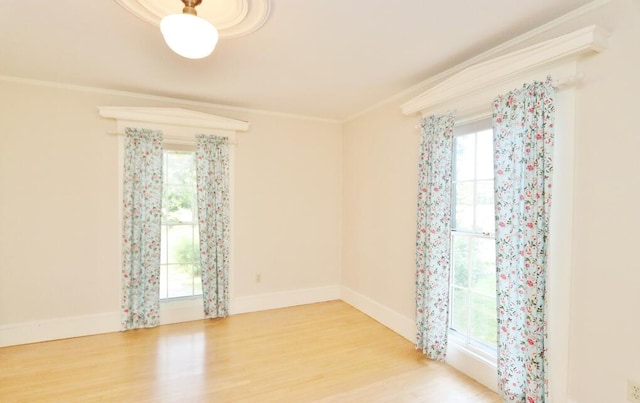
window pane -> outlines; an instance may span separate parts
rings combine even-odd
[[[455,186],[455,195],[454,199],[455,207],[455,215],[453,224],[453,228],[457,230],[472,231],[473,229],[473,182],[457,183]]]
[[[487,239],[474,237],[471,242],[471,254],[472,258],[471,269],[471,283],[470,287],[472,291],[495,297],[496,289],[495,254],[495,241],[491,238]]]
[[[451,320],[450,327],[464,335],[466,335],[468,331],[468,290],[453,287],[452,293]]]
[[[167,266],[168,276],[167,274],[168,284],[168,297],[171,298],[189,296],[193,296],[193,277],[192,273],[193,269],[191,264],[172,264]]]
[[[493,174],[493,130],[485,130],[477,133],[476,141],[477,141],[477,152],[476,156],[477,160],[477,164],[476,179],[492,179],[494,175]]]
[[[200,261],[199,236],[199,227],[198,225],[194,225],[192,226],[193,230],[193,248],[194,248],[192,256],[194,258],[190,261],[192,262],[199,263]]]
[[[454,233],[452,243],[452,248],[453,252],[452,257],[453,277],[454,285],[457,286],[468,287],[468,277],[469,255],[469,236],[461,236]]]
[[[164,219],[170,222],[195,222],[196,200],[193,186],[177,185],[165,185],[163,188],[163,193],[162,208]]]
[[[167,293],[167,266],[165,265],[161,265],[160,268],[160,299],[165,298],[167,298],[168,294]]]
[[[167,228],[164,224],[161,227],[161,264],[166,264],[167,262],[167,255],[168,251],[167,246]]]
[[[168,153],[165,151],[163,151],[163,163],[162,167],[163,177],[163,187],[167,182],[169,165],[168,160]]]
[[[193,279],[194,287],[194,292],[193,290],[194,295],[201,295],[202,293],[202,282],[200,266],[199,264],[195,264],[193,265],[194,275]]]
[[[476,185],[476,231],[484,233],[489,233],[493,234],[495,231],[495,221],[494,196],[493,181],[478,181]]]
[[[170,298],[197,295],[202,293],[199,269],[199,255],[197,214],[195,153],[191,151],[163,150],[163,159],[162,241],[161,276],[161,285],[160,298]]]
[[[497,323],[496,302],[495,298],[491,298],[475,294],[471,294],[471,302],[472,316],[470,330],[472,339],[473,337],[491,345],[497,345]]]
[[[199,258],[195,254],[193,238],[193,225],[173,225],[168,227],[168,240],[169,244],[168,251],[168,263],[190,263],[195,261]]]
[[[474,170],[475,160],[474,156],[475,150],[475,145],[474,134],[467,134],[469,135],[455,136],[455,181],[466,180],[474,180]]]
[[[169,184],[186,185],[194,185],[196,181],[195,160],[195,153],[191,152],[169,151],[165,152],[167,158],[167,162],[168,168],[165,183]]]
[[[450,326],[458,334],[468,338],[467,342],[490,352],[495,348],[497,334],[495,252],[495,241],[491,237],[495,231],[495,216],[493,180],[493,131],[490,128],[461,136],[456,136],[454,140],[454,178],[452,200],[452,240],[451,307]]]

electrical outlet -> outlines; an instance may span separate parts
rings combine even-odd
[[[631,380],[628,380],[628,401],[636,403],[640,403],[640,382],[635,382]]]
[[[258,272],[255,276],[255,281],[256,283],[260,283],[261,281],[261,274],[259,273]]]

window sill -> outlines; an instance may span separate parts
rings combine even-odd
[[[169,304],[178,303],[186,301],[194,301],[192,300],[202,301],[202,295],[196,295],[192,296],[174,297],[160,299],[160,303],[163,304]]]
[[[191,321],[204,319],[203,300],[201,295],[197,296],[183,297],[164,299],[160,301],[160,325]]]
[[[485,352],[460,342],[454,337],[450,337],[448,345],[446,363],[474,379],[492,390],[497,391],[497,367],[496,358],[491,356]]]

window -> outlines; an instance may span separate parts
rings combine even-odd
[[[227,137],[233,143],[238,133],[247,132],[250,123],[220,116],[178,108],[150,107],[141,107],[99,106],[99,112],[102,117],[117,119],[116,133],[124,133],[127,127],[152,129],[162,131],[164,148],[168,152],[175,151],[194,152],[197,133],[207,133]],[[177,297],[181,294],[177,289],[183,287],[172,287],[173,280],[167,281],[175,272],[179,272],[173,264],[177,266],[185,266],[189,263],[169,261],[173,258],[172,246],[173,232],[168,228],[179,223],[192,225],[193,247],[198,248],[197,210],[192,210],[190,220],[178,219],[172,222],[165,216],[161,222],[163,235],[160,239],[163,243],[161,251],[161,283],[162,291],[159,296],[163,302],[160,306],[160,324],[166,324],[204,319],[203,302],[201,298]],[[118,136],[119,150],[119,194],[123,194],[124,160],[124,136]],[[234,173],[234,147],[229,147],[230,205],[233,209],[234,191],[233,183]],[[199,267],[192,268],[196,274],[191,276],[191,294],[184,293],[184,295],[196,295],[201,294]],[[233,253],[229,258],[229,282],[233,276]],[[166,170],[173,162],[163,161],[165,177],[169,178]],[[233,234],[234,221],[231,213],[230,230]],[[185,290],[189,288],[188,276],[184,286]],[[195,209],[196,205],[192,197],[191,209]],[[122,232],[118,232],[118,239],[122,239]],[[192,255],[199,255],[197,248]],[[120,221],[124,212],[120,210]],[[169,194],[165,188],[165,197]]]
[[[195,152],[192,147],[166,146],[163,152],[163,187],[161,229],[161,264],[160,295],[161,299],[181,297],[188,297],[202,294],[202,289],[199,262],[199,236],[198,229],[196,187],[196,165]]]
[[[496,289],[493,176],[493,134],[488,121],[481,124],[461,129],[454,139],[454,162],[452,208],[452,249],[450,307],[450,334],[465,345],[474,347],[495,356],[497,335]],[[482,130],[474,131],[475,127]]]

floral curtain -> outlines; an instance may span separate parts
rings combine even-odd
[[[416,252],[416,307],[417,335],[416,348],[422,350],[430,359],[444,360],[447,348],[450,257],[451,242],[450,237],[453,135],[454,119],[452,114],[434,115],[423,119],[418,165],[417,229]]]
[[[200,259],[202,278],[205,317],[210,318],[228,316],[228,282],[230,239],[229,169],[229,147],[228,138],[198,134],[196,139],[198,211],[200,242]]]
[[[160,247],[161,230],[162,166],[162,132],[144,129],[127,128],[125,132],[123,193],[123,231],[122,248],[123,252],[121,318],[123,330],[155,326],[159,324],[159,284],[161,251]]]
[[[499,388],[505,400],[527,403],[543,403],[548,396],[547,361],[546,275],[551,195],[552,163],[554,139],[554,91],[549,78],[546,83],[536,82],[497,98],[493,105],[495,168],[496,256],[498,311],[498,366]]]

